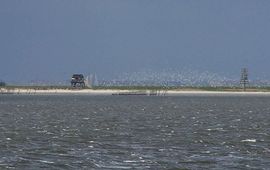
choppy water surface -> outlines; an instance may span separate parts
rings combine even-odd
[[[118,96],[32,96],[0,95],[0,169],[269,169],[270,165],[270,97],[235,97],[187,96],[170,97]]]

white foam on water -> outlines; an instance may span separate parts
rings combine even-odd
[[[122,162],[129,163],[135,163],[139,161],[129,160],[125,160]]]
[[[114,169],[132,169],[132,167],[126,166],[112,166],[114,165],[109,166],[96,164],[95,165],[100,168]]]
[[[210,128],[205,130],[210,131],[226,131],[222,128],[218,128],[210,129]]]
[[[164,149],[158,149],[158,151],[162,152],[166,150]]]
[[[246,140],[241,140],[241,142],[256,142],[256,139],[244,139]]]
[[[240,119],[236,119],[231,121],[235,122],[240,122],[242,120]]]
[[[267,152],[270,152],[270,149],[266,148],[263,149]]]
[[[53,164],[54,162],[43,160],[37,160],[42,163]]]

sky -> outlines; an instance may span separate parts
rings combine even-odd
[[[264,0],[168,0],[78,0],[74,1],[60,0],[0,0],[0,79],[12,82],[25,82],[39,80],[52,81],[69,79],[73,73],[82,73],[86,74],[95,73],[100,77],[109,78],[125,72],[135,72],[147,69],[158,71],[169,69],[179,70],[186,68],[201,71],[207,71],[223,75],[238,76],[242,67],[247,67],[250,73],[250,77],[254,79],[259,77],[270,78],[269,64],[270,60],[270,0]]]

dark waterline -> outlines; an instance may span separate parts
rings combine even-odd
[[[0,95],[0,169],[268,169],[270,165],[270,97],[202,96],[163,97],[153,96],[70,96],[66,95],[44,96],[30,96]]]

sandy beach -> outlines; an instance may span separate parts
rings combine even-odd
[[[270,96],[270,92],[247,92],[221,91],[213,91],[191,90],[156,90],[158,91],[152,90],[127,90],[105,89],[100,89],[96,90],[92,89],[48,89],[44,90],[38,89],[27,89],[13,88],[15,89],[0,88],[0,94],[4,94],[33,95],[37,94],[38,95],[48,95],[59,94],[66,95],[64,94],[71,95],[145,95],[166,96],[187,95],[265,95]]]

